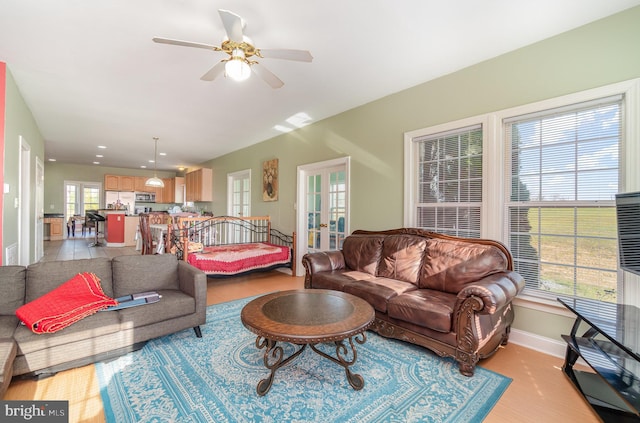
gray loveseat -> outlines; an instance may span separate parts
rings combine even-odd
[[[206,314],[206,277],[203,272],[169,254],[144,256],[138,255],[117,256],[112,259],[104,258],[36,263],[29,266],[0,266],[0,367],[0,399],[4,394],[12,377],[18,375],[41,376],[111,358],[141,348],[147,340],[193,327],[196,335],[201,336],[199,325],[205,324]],[[157,291],[162,297],[159,302],[115,311],[101,311],[83,319],[55,333],[35,334],[26,326],[20,323],[15,314],[16,308],[47,293],[82,271],[96,274],[106,295],[113,298],[148,291]]]

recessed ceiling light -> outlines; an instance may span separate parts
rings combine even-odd
[[[168,153],[164,153],[160,152],[161,153],[157,153],[162,156],[166,156],[167,154]]]
[[[57,160],[53,158],[49,158],[48,161],[53,162],[55,162]]]
[[[94,161],[93,164],[99,165],[101,163],[98,161]]]
[[[101,145],[99,145],[98,148],[102,149],[106,149],[108,147]]]
[[[99,158],[103,158],[104,156],[100,154],[97,154],[96,157]]]
[[[139,167],[143,168],[147,168],[147,166],[146,165],[142,165]]]
[[[156,161],[152,160],[148,160],[149,163],[153,163]]]

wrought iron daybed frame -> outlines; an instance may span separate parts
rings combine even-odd
[[[231,274],[208,274],[208,276],[233,276],[258,271],[265,271],[283,267],[291,268],[292,276],[296,275],[296,259],[295,232],[290,235],[285,234],[278,230],[271,228],[270,216],[233,217],[227,216],[218,216],[214,217],[184,217],[176,218],[171,228],[171,234],[169,247],[171,252],[176,254],[180,259],[190,262],[189,255],[198,254],[204,250],[212,250],[206,247],[220,247],[223,251],[225,246],[244,244],[250,245],[264,243],[288,247],[290,260],[287,264],[279,263],[271,265],[267,264],[259,268]]]

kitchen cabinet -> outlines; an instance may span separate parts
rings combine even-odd
[[[181,204],[185,202],[185,178],[183,177],[175,177],[174,180],[174,203],[178,203]]]
[[[148,187],[145,186],[146,179],[148,179],[149,178],[138,176],[136,176],[134,180],[134,191],[137,192],[147,192]]]
[[[156,202],[161,203],[174,202],[172,201],[160,201],[160,199],[165,198],[169,199],[173,198],[173,194],[169,194],[169,190],[165,193],[163,190],[167,187],[167,181],[173,182],[173,178],[161,178],[165,184],[165,188],[161,188],[149,187],[145,185],[145,184],[149,177],[134,177],[134,188],[135,192],[141,192],[156,193]]]
[[[49,240],[62,240],[64,235],[63,226],[64,218],[44,218],[43,221],[45,228],[48,227],[48,235],[45,230],[44,239]]]
[[[124,239],[124,246],[136,246],[136,234],[138,229],[139,217],[137,216],[125,216]]]
[[[149,177],[137,176],[134,179],[134,188],[135,192],[145,192],[154,193],[158,194],[155,187],[149,187],[145,185],[146,181],[150,178]]]
[[[184,196],[183,192],[185,183],[185,177],[167,178],[161,178],[165,184],[164,188],[147,187],[145,184],[149,177],[143,176],[131,176],[105,175],[105,191],[133,191],[143,193],[156,193],[156,203],[184,203]],[[191,200],[194,201],[211,201],[209,200]]]
[[[194,171],[189,172],[185,175],[186,195],[186,201],[202,202],[207,201],[213,201],[212,188],[212,169],[202,168]]]
[[[134,191],[135,185],[135,177],[131,176],[119,175],[104,175],[104,189],[107,191]]]
[[[175,203],[175,183],[174,178],[161,178],[164,184],[164,188],[156,188],[156,203]]]

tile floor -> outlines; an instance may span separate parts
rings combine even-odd
[[[95,241],[94,236],[87,235],[86,237],[78,236],[69,238],[59,241],[44,241],[44,255],[40,261],[57,261],[66,260],[85,259],[99,257],[112,257],[120,255],[133,255],[140,254],[140,251],[135,250],[135,247],[106,247],[106,246],[92,247],[88,246]],[[100,241],[104,242],[100,237]]]

